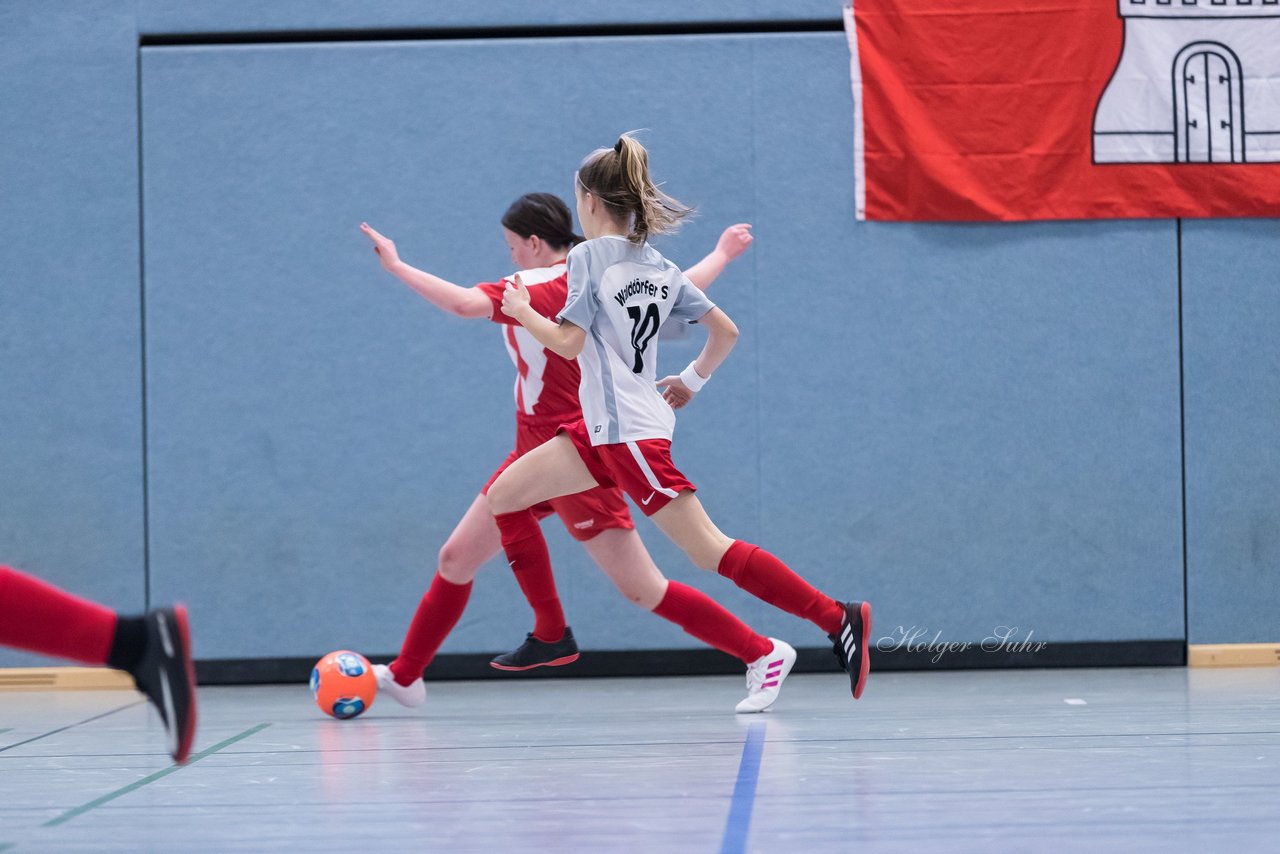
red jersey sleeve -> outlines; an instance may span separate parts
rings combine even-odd
[[[566,277],[560,276],[552,280],[527,286],[533,308],[541,315],[554,321],[564,306],[567,294]],[[491,320],[497,323],[507,325],[517,325],[517,321],[502,312],[501,307],[504,292],[509,280],[505,279],[499,282],[479,284],[475,286],[488,297],[492,305]]]
[[[490,319],[498,323],[512,324],[513,319],[503,314],[501,310],[502,297],[507,281],[503,280],[498,282],[476,284],[476,289],[482,292],[491,301],[491,312]]]

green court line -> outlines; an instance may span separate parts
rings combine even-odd
[[[8,751],[52,736],[76,727],[107,717],[125,709],[133,707],[146,702],[146,699],[139,699],[127,704],[91,717],[18,742],[0,747],[0,752]]]
[[[12,849],[16,846],[16,843],[0,843],[0,852]]]
[[[68,821],[179,770],[182,766],[174,764],[164,769],[64,813],[45,823],[44,827],[58,826]],[[269,727],[271,723],[262,723],[191,756],[187,764],[192,764],[231,745],[243,740]]]
[[[0,728],[0,734],[10,731],[13,728]]]

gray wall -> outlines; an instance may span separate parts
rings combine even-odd
[[[536,188],[568,195],[579,157],[628,128],[644,128],[658,176],[702,215],[660,248],[683,263],[696,261],[728,222],[753,221],[759,241],[712,291],[745,332],[738,351],[680,423],[675,453],[723,529],[771,548],[832,593],[873,599],[879,635],[917,626],[950,640],[980,640],[1002,624],[1047,641],[1182,639],[1205,643],[1277,639],[1276,412],[1273,222],[1087,222],[1003,226],[855,224],[847,53],[842,33],[504,38],[138,48],[138,34],[615,23],[837,19],[833,2],[585,4],[250,3],[63,3],[55,14],[27,0],[0,9],[0,115],[4,115],[1,270],[0,557],[124,609],[178,597],[192,604],[201,658],[310,655],[341,646],[393,651],[433,568],[435,551],[511,442],[510,367],[493,325],[443,317],[384,274],[355,227],[365,218],[397,239],[407,260],[462,283],[510,272],[496,219],[514,196]],[[547,527],[568,616],[584,646],[600,650],[692,646],[676,629],[623,603],[553,520]],[[493,651],[513,644],[530,617],[509,574],[495,561],[444,652]],[[808,647],[824,642],[813,629],[694,569],[644,521],[640,530],[668,575],[701,586],[762,630]],[[663,369],[679,369],[701,345],[699,333],[663,342]],[[1187,572],[1183,560],[1181,369],[1185,372]],[[0,664],[33,660],[0,652]]]
[[[1275,221],[1190,221],[1183,223],[1188,579],[1189,640],[1193,643],[1273,642],[1280,638],[1280,279],[1280,230]]]
[[[19,566],[116,607],[137,610],[145,603],[142,406],[136,70],[137,38],[134,15],[111,1],[52,4],[25,2],[0,4],[0,491],[0,562]],[[23,660],[0,650],[0,663]]]

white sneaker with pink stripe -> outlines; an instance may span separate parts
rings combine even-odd
[[[770,707],[777,699],[783,682],[792,669],[797,655],[795,649],[785,642],[774,638],[769,638],[773,645],[772,651],[748,665],[746,679],[748,694],[736,707],[736,713],[759,713]]]

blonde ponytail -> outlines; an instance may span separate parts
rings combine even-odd
[[[629,226],[628,240],[640,245],[651,236],[674,232],[684,218],[694,210],[662,192],[650,177],[647,152],[643,145],[628,134],[623,134],[612,149],[598,149],[585,158],[579,171],[579,179],[585,188],[603,201],[612,215],[621,222]]]

